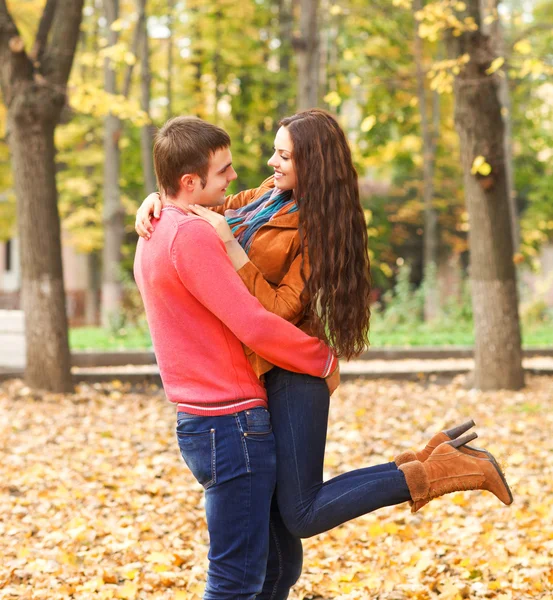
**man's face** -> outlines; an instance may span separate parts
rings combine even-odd
[[[216,151],[210,158],[209,167],[206,184],[203,190],[200,185],[197,203],[204,206],[218,206],[224,203],[227,188],[231,181],[236,179],[237,175],[232,165],[232,156],[230,148],[224,148]]]

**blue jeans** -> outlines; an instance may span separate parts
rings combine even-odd
[[[277,530],[274,536],[284,539],[309,537],[328,530],[347,521],[385,506],[389,506],[408,501],[411,497],[403,474],[393,462],[354,470],[323,482],[323,466],[330,398],[325,380],[274,368],[265,377],[272,423],[276,444],[277,466],[277,481],[276,492],[281,519],[277,520],[273,513],[273,521]],[[284,567],[291,575],[285,579],[292,582],[294,573],[302,568],[297,546]],[[258,599],[287,599],[287,592],[282,586],[274,597],[262,595]]]
[[[208,574],[204,600],[252,600],[261,593],[266,577],[270,546],[277,550],[271,539],[270,527],[271,507],[276,481],[276,465],[275,444],[268,411],[263,408],[255,408],[230,415],[218,416],[199,416],[178,412],[177,417],[177,439],[182,456],[196,479],[205,488],[205,508],[210,541]]]

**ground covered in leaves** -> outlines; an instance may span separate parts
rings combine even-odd
[[[196,600],[202,596],[208,536],[203,518],[202,493],[179,456],[174,433],[174,410],[155,387],[138,393],[120,384],[81,386],[74,396],[34,395],[19,380],[0,385],[0,598],[49,599],[147,599]],[[465,492],[438,499],[413,516],[406,505],[384,509],[305,541],[304,572],[290,599],[349,598],[404,600],[491,598],[503,599],[553,598],[553,377],[532,377],[523,392],[478,393],[463,388],[462,378],[446,386],[380,381],[345,382],[333,398],[326,464],[327,477],[355,468],[392,459],[401,450],[421,447],[432,433],[470,417],[476,421],[481,444],[501,458],[516,501],[506,508],[489,493]]]

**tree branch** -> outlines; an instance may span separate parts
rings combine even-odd
[[[0,0],[0,85],[6,106],[10,105],[14,87],[21,81],[31,81],[33,70],[32,64],[25,50],[23,41],[7,7],[6,0]]]
[[[79,36],[84,0],[57,0],[50,31],[50,39],[43,53],[42,70],[43,75],[51,84],[65,87],[70,73]]]
[[[30,54],[30,57],[33,62],[40,62],[45,48],[56,8],[57,0],[48,0],[43,12],[40,22],[33,48]]]
[[[553,23],[537,23],[532,25],[531,25],[524,30],[518,34],[512,42],[510,46],[512,49],[520,41],[525,38],[533,34],[538,31],[547,30],[551,30],[553,27]]]
[[[139,49],[143,34],[145,15],[139,12],[139,16],[134,33],[131,49],[132,54],[137,58]],[[132,75],[135,63],[129,64],[125,74],[122,93],[125,98],[128,98],[130,91]]]

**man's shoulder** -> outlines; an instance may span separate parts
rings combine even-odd
[[[175,231],[174,239],[177,244],[188,244],[205,246],[222,243],[213,226],[204,219],[196,215],[184,213],[180,211],[181,213],[178,217],[174,217]]]
[[[203,219],[193,214],[188,214],[176,207],[168,206],[163,209],[157,222],[154,226],[156,231],[160,230],[174,235],[184,232],[189,233],[189,232],[210,233],[210,229],[214,233],[214,228]]]

